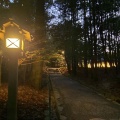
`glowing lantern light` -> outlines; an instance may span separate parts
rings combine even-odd
[[[9,48],[20,48],[20,39],[16,38],[7,38],[6,41],[6,47]]]

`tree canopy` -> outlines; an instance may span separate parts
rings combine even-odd
[[[74,74],[78,73],[77,72],[78,68],[84,68],[86,74],[89,67],[96,71],[96,68],[104,66],[105,70],[108,67],[115,67],[117,73],[120,67],[120,8],[120,1],[118,0],[60,0],[28,0],[0,0],[0,25],[1,25],[11,17],[15,19],[17,23],[23,26],[29,30],[33,34],[34,38],[34,42],[32,46],[33,48],[36,46],[39,48],[45,47],[49,51],[47,43],[52,43],[57,50],[65,50],[65,58],[67,65],[68,71]],[[52,46],[51,44],[48,46]]]

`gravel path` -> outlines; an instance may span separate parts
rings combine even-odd
[[[61,111],[61,115],[66,117],[61,117],[61,119],[72,120],[120,120],[120,105],[117,104],[112,102],[112,101],[107,100],[103,97],[99,95],[94,91],[89,88],[82,85],[76,81],[72,80],[69,78],[63,76],[59,74],[50,74],[52,82],[55,92],[57,91],[57,94],[54,94],[61,97],[56,98],[63,103],[57,108],[63,108]]]

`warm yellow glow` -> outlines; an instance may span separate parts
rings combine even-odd
[[[102,68],[104,68],[105,66],[105,63],[103,62],[99,63],[97,63],[97,67]],[[110,67],[110,65],[107,61],[107,66],[106,67],[111,68]],[[91,64],[89,62],[88,67],[89,68],[91,68]],[[112,66],[116,67],[115,62]],[[95,68],[95,63],[94,66]]]
[[[23,51],[24,49],[24,43],[22,39],[21,48]]]
[[[65,52],[63,50],[62,52],[63,56]]]
[[[9,48],[20,48],[20,39],[16,38],[7,38],[6,41],[6,47]]]

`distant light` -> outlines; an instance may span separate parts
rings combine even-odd
[[[63,56],[65,52],[63,50],[62,52]]]
[[[6,41],[6,47],[9,48],[20,48],[20,39],[16,38],[7,38]]]

